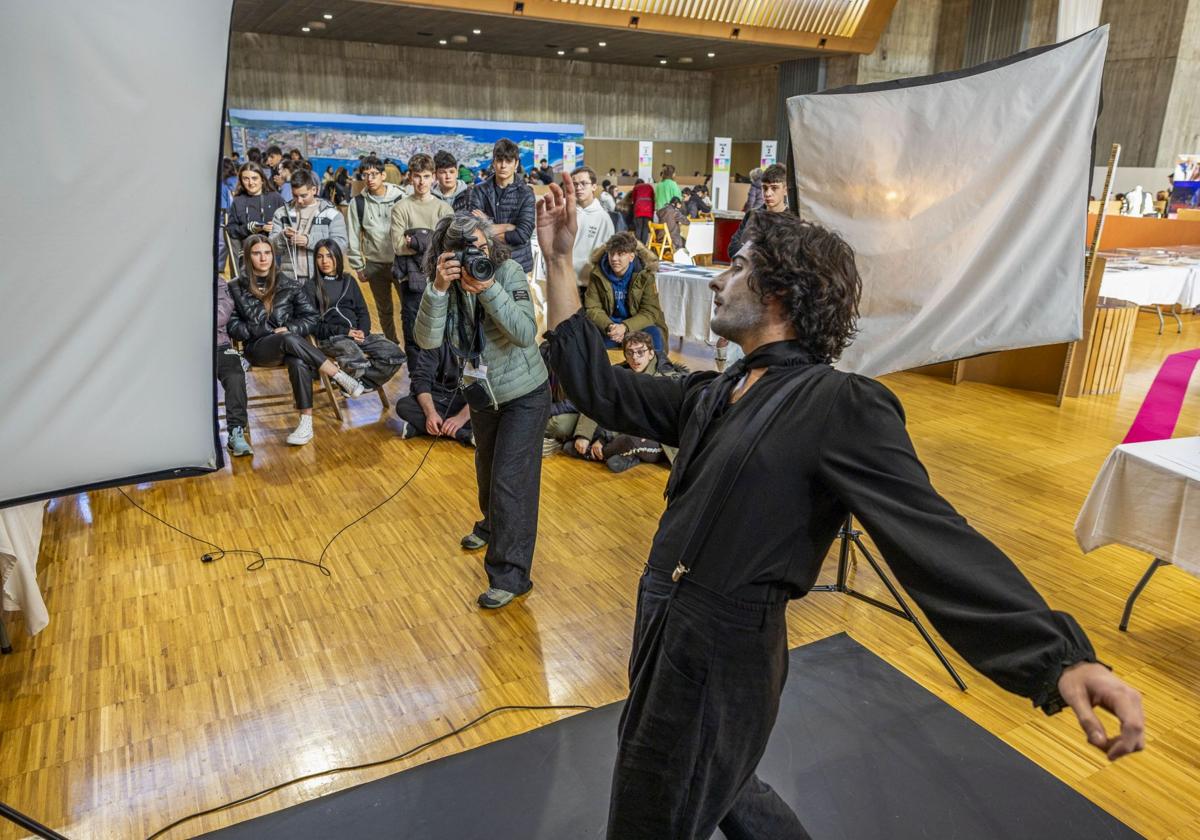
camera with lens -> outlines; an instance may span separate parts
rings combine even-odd
[[[496,267],[489,257],[479,248],[472,245],[454,253],[453,257],[460,265],[465,272],[478,281],[490,280],[495,275]]]

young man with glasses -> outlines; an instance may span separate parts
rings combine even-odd
[[[576,200],[577,229],[573,253],[573,261],[582,302],[591,272],[591,254],[610,239],[615,231],[612,220],[596,196],[596,173],[587,166],[575,169],[571,174]]]
[[[360,171],[367,187],[349,203],[349,245],[347,251],[350,268],[358,275],[359,280],[368,283],[376,308],[382,332],[393,343],[400,344],[395,323],[392,290],[396,283],[392,275],[394,253],[391,237],[391,218],[393,208],[402,197],[401,188],[387,182],[384,163],[376,156],[368,156],[361,162]]]

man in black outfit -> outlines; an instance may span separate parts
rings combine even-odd
[[[410,438],[423,435],[452,437],[464,445],[473,445],[469,407],[459,386],[461,378],[461,364],[452,351],[447,337],[439,349],[418,349],[410,372],[410,393],[396,402],[396,412],[401,422],[401,437]]]
[[[861,285],[850,247],[840,238],[789,213],[750,213],[743,247],[730,269],[714,279],[714,332],[742,345],[748,355],[723,373],[702,372],[677,380],[640,376],[608,365],[600,336],[576,307],[570,258],[575,215],[571,193],[555,187],[539,202],[537,228],[549,275],[549,361],[575,406],[608,428],[680,447],[665,494],[668,500],[639,587],[627,702],[620,721],[608,830],[609,838],[708,838],[719,826],[729,840],[790,840],[809,836],[792,810],[754,774],[773,726],[787,672],[786,602],[807,594],[848,511],[862,520],[897,577],[947,641],[983,674],[1051,714],[1070,704],[1092,744],[1112,760],[1144,747],[1143,720],[1139,694],[1097,662],[1090,643],[1070,615],[1051,611],[1010,559],[968,525],[934,489],[910,442],[899,402],[881,383],[830,367],[854,334]],[[1108,708],[1122,721],[1120,735],[1108,737],[1092,706]]]

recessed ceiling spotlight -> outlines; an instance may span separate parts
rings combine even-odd
[[[329,13],[325,13],[322,17],[326,20],[331,20],[333,19],[333,15]]]
[[[475,35],[481,35],[482,31],[479,29],[473,29],[472,32]]]
[[[716,52],[710,52],[706,54],[708,58],[713,58],[716,56]]]
[[[562,56],[566,55],[565,54],[565,51],[563,50],[557,50],[557,55]]]
[[[659,62],[662,65],[664,65],[668,63],[666,59],[660,59]]]
[[[598,41],[598,46],[602,47],[606,47],[607,43],[604,41],[600,41],[599,43]]]
[[[305,33],[307,33],[311,32],[311,28],[308,26],[303,26],[305,27],[301,27],[301,31]]]
[[[572,52],[576,54],[589,54],[589,48],[585,46],[577,46],[572,49]]]
[[[466,44],[469,40],[467,36],[461,35],[455,35],[450,38],[452,43],[459,44]]]
[[[439,39],[438,43],[440,44],[438,45],[445,45],[448,43],[446,39]]]
[[[679,59],[679,63],[684,64],[688,64],[693,63],[693,59],[690,57],[682,57]]]

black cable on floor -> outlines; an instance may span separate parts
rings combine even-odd
[[[176,827],[194,819],[216,813],[255,800],[292,785],[324,776],[339,773],[372,768],[401,760],[424,750],[467,730],[495,714],[507,711],[528,711],[561,710],[590,711],[596,708],[589,705],[506,705],[490,709],[467,723],[399,754],[378,760],[350,766],[337,767],[311,773],[280,783],[217,806],[182,817],[148,836],[147,840],[154,840]]]
[[[423,468],[438,438],[434,437],[415,470],[395,491],[373,507],[340,529],[325,545],[317,562],[301,558],[286,556],[265,556],[257,549],[226,549],[208,540],[187,532],[148,510],[136,501],[121,487],[116,488],[134,507],[167,527],[192,540],[212,547],[215,551],[206,553],[200,557],[203,563],[214,562],[228,555],[246,554],[255,557],[245,568],[249,571],[254,571],[264,568],[268,560],[284,560],[315,567],[325,576],[331,576],[331,570],[322,562],[333,543],[346,531],[391,501],[411,483]]]

